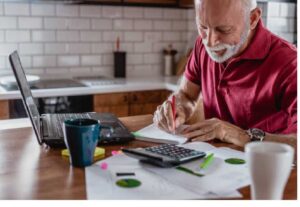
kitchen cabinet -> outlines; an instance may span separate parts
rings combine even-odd
[[[179,0],[179,7],[186,8],[193,8],[194,6],[194,0]]]
[[[120,117],[129,115],[129,97],[128,99],[129,94],[127,93],[113,93],[109,94],[100,94],[94,95],[94,101],[93,99],[94,107],[94,111],[97,112],[110,112],[115,114]]]
[[[9,104],[7,100],[0,100],[0,120],[3,119],[8,119],[9,117]]]
[[[115,114],[119,117],[126,116],[138,115],[149,114],[153,114],[159,104],[160,105],[172,92],[165,90],[154,90],[152,91],[131,92],[125,93],[99,94],[94,95],[94,111],[99,112],[110,112]]]

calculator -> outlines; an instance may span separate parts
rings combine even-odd
[[[203,152],[186,148],[182,147],[172,144],[163,144],[161,145],[144,148],[125,148],[121,150],[127,155],[134,158],[138,159],[142,162],[153,164],[162,167],[172,167],[197,159],[207,156],[205,152]]]

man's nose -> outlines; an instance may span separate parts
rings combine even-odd
[[[217,33],[212,30],[210,30],[207,35],[207,41],[208,39],[207,46],[209,47],[213,47],[219,44],[219,37]]]

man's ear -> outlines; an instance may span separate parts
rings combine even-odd
[[[253,30],[255,29],[261,17],[262,11],[261,9],[257,7],[256,9],[255,7],[255,9],[251,11],[250,16],[250,29]]]

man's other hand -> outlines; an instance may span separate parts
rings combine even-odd
[[[183,136],[187,137],[190,141],[209,141],[214,139],[218,139],[224,142],[235,144],[235,145],[243,147],[246,143],[250,141],[250,139],[246,132],[242,129],[230,123],[223,121],[220,120],[216,118],[212,118],[212,119],[205,120],[192,125],[183,131]]]

